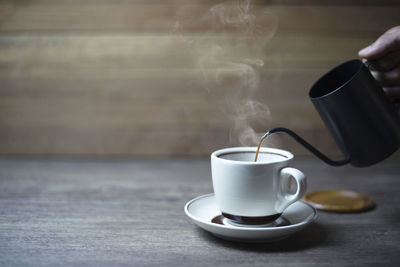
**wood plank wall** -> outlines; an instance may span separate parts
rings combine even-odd
[[[357,51],[371,42],[390,27],[400,24],[400,1],[349,1],[317,0],[255,1],[249,7],[246,1],[199,1],[123,0],[119,1],[93,0],[22,0],[18,1],[0,1],[0,155],[159,155],[164,156],[205,155],[218,148],[239,144],[240,133],[252,127],[258,134],[272,126],[285,126],[294,130],[328,154],[338,153],[335,146],[308,98],[308,90],[316,79],[330,68],[343,61],[357,57]],[[286,137],[272,137],[272,145],[289,149],[299,154],[309,153]],[[245,136],[243,143],[255,142]]]

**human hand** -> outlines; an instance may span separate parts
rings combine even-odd
[[[393,99],[400,99],[400,25],[390,29],[378,38],[374,43],[359,51],[359,55],[364,61],[368,60],[370,63],[370,69],[372,74],[381,85],[388,96]]]

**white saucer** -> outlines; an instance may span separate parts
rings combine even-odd
[[[304,228],[316,218],[317,216],[316,210],[310,205],[301,201],[298,201],[289,206],[283,213],[281,217],[287,222],[287,225],[281,226],[277,225],[265,226],[240,226],[236,224],[226,223],[224,220],[222,225],[211,221],[216,217],[222,215],[216,203],[214,194],[212,193],[195,198],[188,202],[184,208],[186,214],[192,221],[200,227],[223,239],[244,242],[269,242],[279,240],[285,238],[294,233],[299,231]]]

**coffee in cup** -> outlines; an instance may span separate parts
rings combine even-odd
[[[254,160],[257,149],[256,147],[234,147],[232,148],[227,148],[216,151],[211,154],[211,165],[213,186],[217,204],[223,216],[228,219],[240,224],[267,224],[277,219],[289,205],[300,199],[306,193],[306,177],[302,172],[292,167],[288,167],[294,157],[290,152],[278,149],[260,147],[257,163]],[[297,184],[296,192],[292,194],[288,191],[291,176]]]

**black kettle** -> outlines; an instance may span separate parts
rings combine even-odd
[[[395,152],[400,146],[400,118],[396,111],[394,104],[390,102],[381,87],[371,74],[367,67],[361,60],[355,59],[343,63],[332,69],[318,80],[312,87],[308,95],[344,156],[343,160],[332,160],[319,151],[298,135],[289,129],[280,127],[269,129],[263,138],[273,133],[282,132],[287,134],[293,138],[316,156],[328,164],[334,166],[340,166],[348,163],[357,167],[366,167],[384,160]]]

